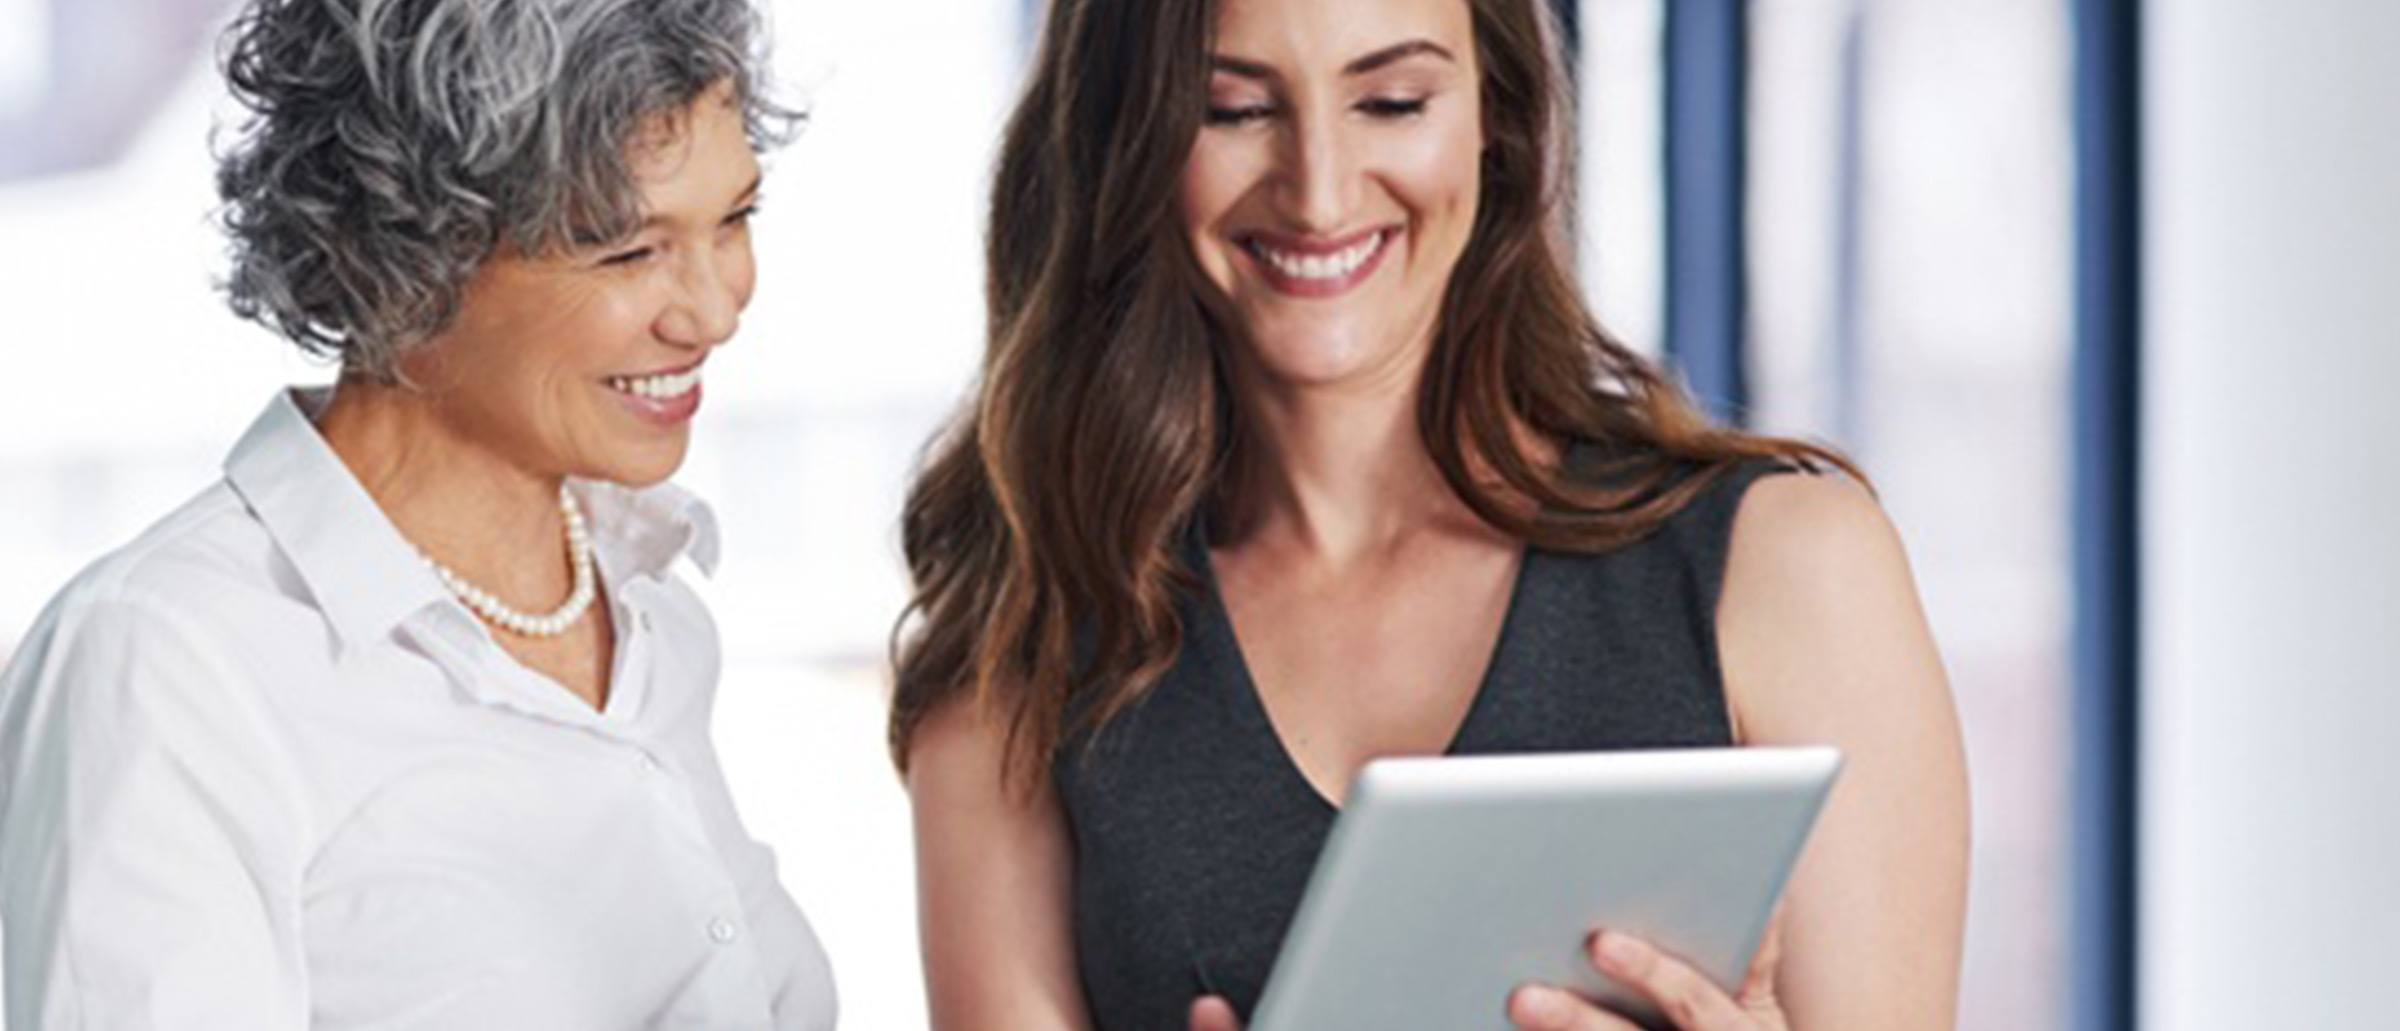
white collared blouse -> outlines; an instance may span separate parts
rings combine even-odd
[[[713,519],[697,500],[670,486],[637,491],[578,481],[619,638],[604,711],[514,661],[438,581],[318,435],[294,394],[280,393],[229,456],[223,480],[76,578],[44,611],[0,680],[0,918],[5,920],[6,1025],[13,1028],[436,1028],[585,1031],[628,1027],[830,1029],[836,1014],[830,967],[808,923],[776,880],[772,853],[743,832],[715,757],[708,730],[720,659],[714,623],[673,564],[686,554],[705,572],[717,561]]]

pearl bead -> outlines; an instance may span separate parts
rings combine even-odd
[[[456,598],[485,621],[523,636],[546,637],[559,635],[579,621],[596,598],[597,589],[592,552],[584,516],[562,480],[559,497],[573,579],[568,599],[555,611],[537,616],[515,610],[427,555],[419,554],[444,586]]]

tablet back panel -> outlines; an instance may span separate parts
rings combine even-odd
[[[1753,748],[1378,760],[1363,770],[1318,862],[1251,1025],[1252,1031],[1341,1031],[1353,1028],[1504,1029],[1507,994],[1527,979],[1564,985],[1648,1019],[1656,1015],[1592,970],[1582,946],[1593,928],[1609,927],[1642,936],[1687,959],[1728,989],[1738,984],[1841,761],[1833,748]]]

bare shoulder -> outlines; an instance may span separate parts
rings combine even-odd
[[[971,790],[988,786],[996,780],[1005,750],[1006,730],[998,716],[962,693],[941,700],[928,708],[912,728],[907,745],[906,783],[912,794],[927,790]]]
[[[1838,475],[1776,475],[1753,483],[1738,508],[1717,615],[1720,658],[1737,727],[1754,736],[1829,730],[1820,721],[1894,701],[1893,696],[1948,693],[1899,534],[1875,498],[1859,484]]]
[[[1060,820],[1054,793],[1047,775],[1026,775],[1009,767],[1012,756],[1008,716],[994,707],[962,693],[936,702],[915,724],[909,739],[903,785],[920,818],[987,824],[997,821],[1054,823]]]
[[[1818,592],[1842,590],[1873,574],[1907,574],[1905,555],[1896,529],[1876,499],[1860,484],[1839,474],[1788,474],[1762,477],[1747,490],[1738,508],[1726,572],[1726,601],[1738,601],[1737,591]]]

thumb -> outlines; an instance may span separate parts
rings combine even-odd
[[[1189,1026],[1191,1031],[1241,1031],[1241,1024],[1229,1003],[1221,997],[1212,995],[1196,999],[1190,1009]]]
[[[1783,931],[1788,904],[1778,901],[1758,948],[1737,994],[1737,1002],[1745,1006],[1753,1006],[1774,1001],[1775,981],[1781,957]]]

